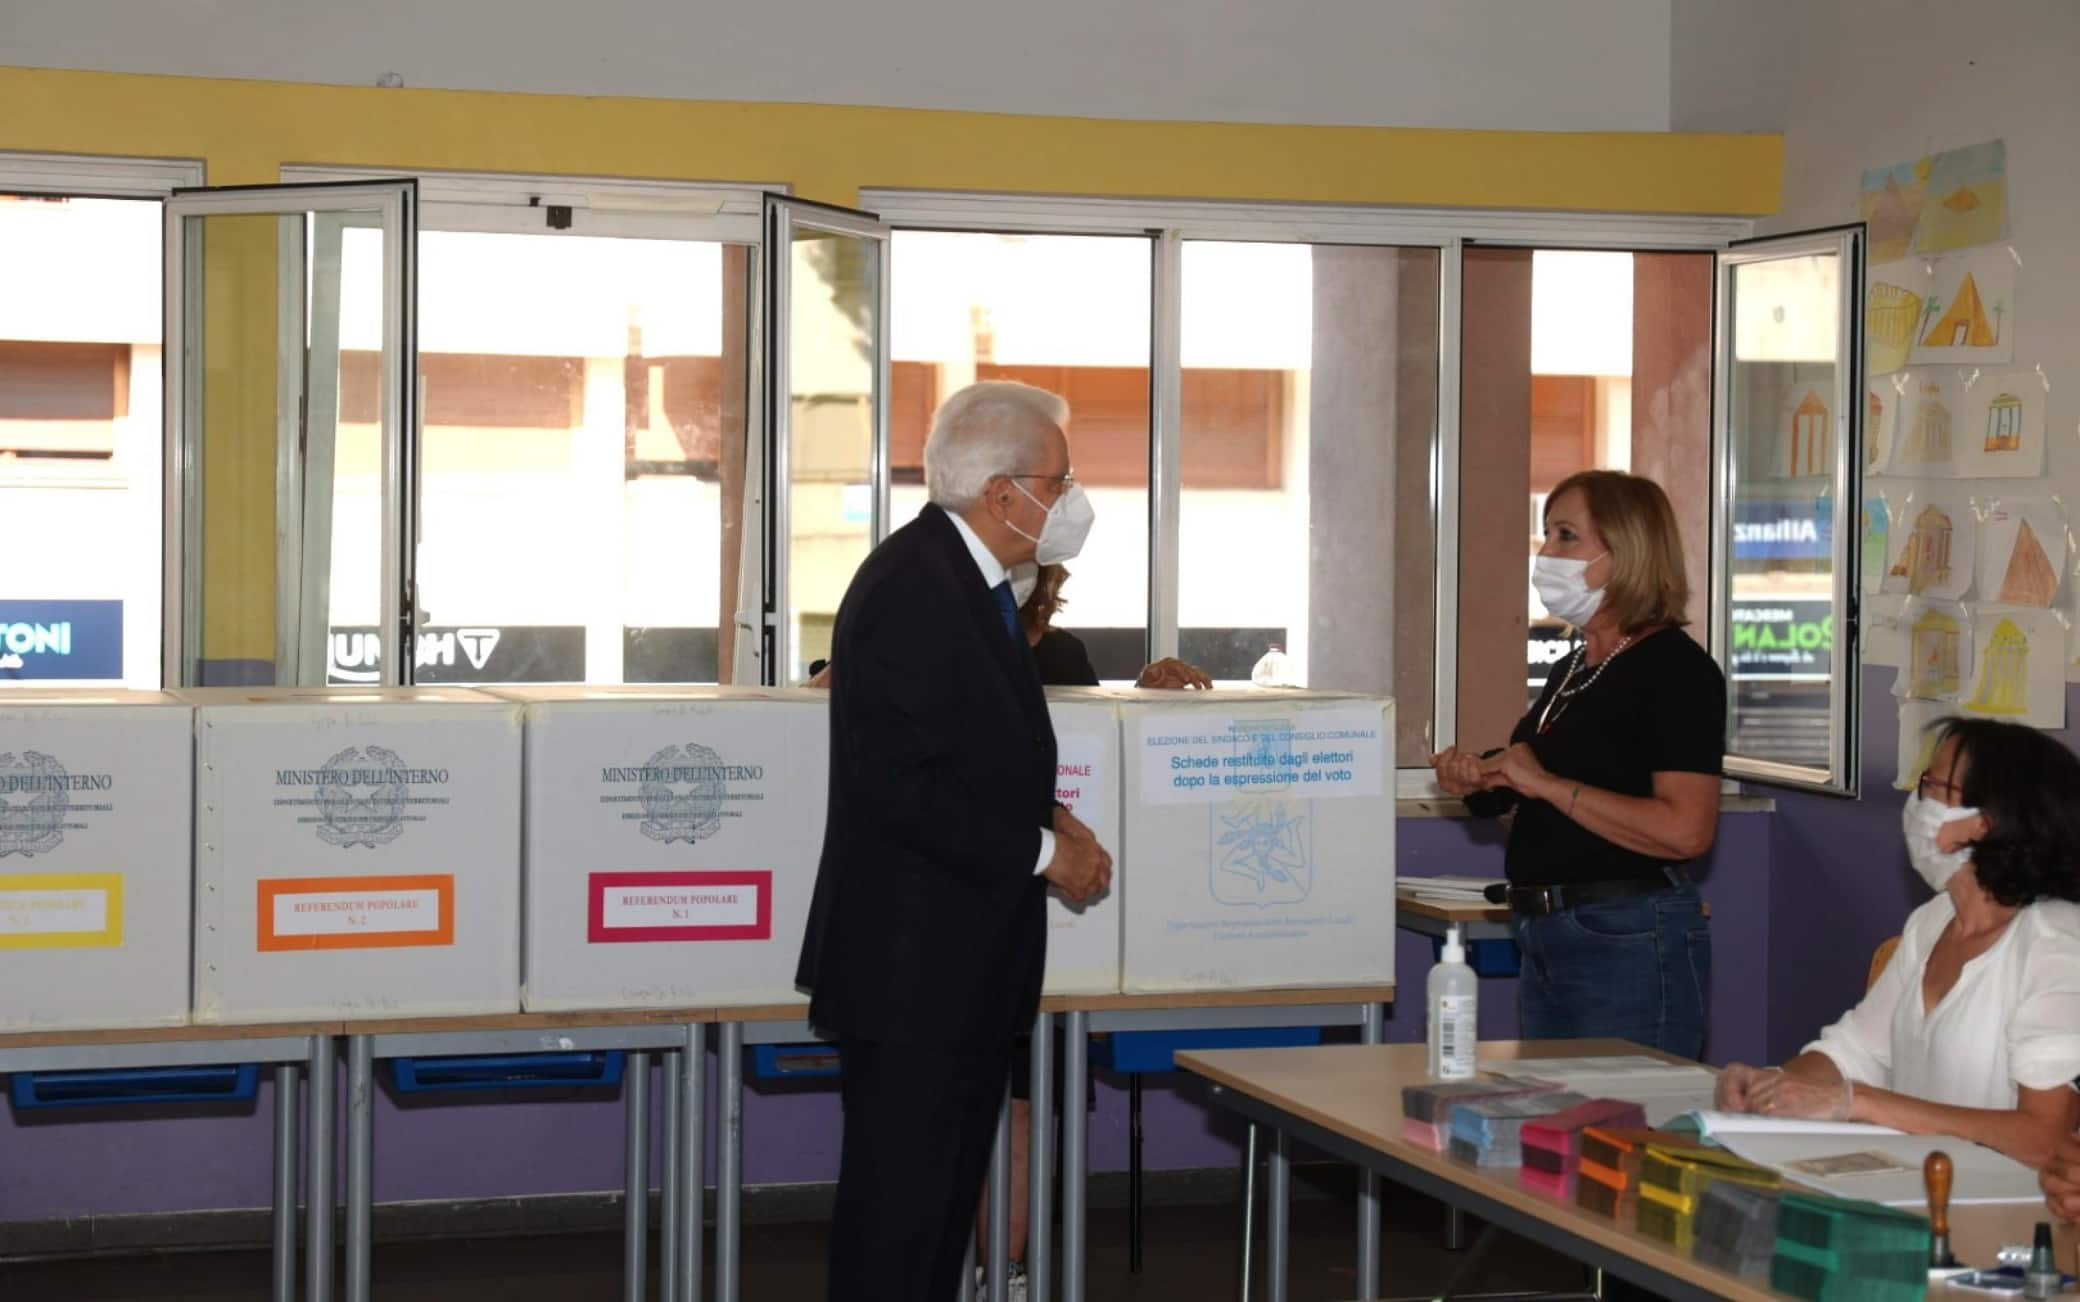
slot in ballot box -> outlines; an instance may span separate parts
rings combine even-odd
[[[195,1019],[207,1023],[477,1015],[519,1010],[521,706],[463,688],[216,688],[178,693],[195,705],[196,775]]]
[[[1121,694],[1125,824],[1115,889],[1124,897],[1122,987],[1128,993],[1384,985],[1393,981],[1395,828],[1394,707],[1389,699],[1327,692],[1244,688],[1185,693],[1142,691]]]
[[[90,689],[10,689],[0,696],[0,1032],[178,1026],[188,1021],[191,915],[193,741],[190,706],[164,693]]]
[[[777,1004],[801,1000],[794,979],[823,839],[828,745],[827,693],[807,689],[631,686],[496,689],[526,708],[526,778],[524,1004],[531,1011],[657,1006]]]

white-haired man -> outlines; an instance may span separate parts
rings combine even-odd
[[[810,1020],[840,1043],[845,1121],[827,1293],[833,1302],[954,1298],[1016,1036],[1037,1013],[1046,942],[1045,894],[1050,885],[1078,904],[1108,889],[1112,860],[1090,832],[1055,801],[1056,745],[1044,696],[1006,575],[1014,564],[1069,560],[1087,535],[1093,513],[1070,469],[1064,401],[1032,386],[990,381],[959,390],[938,411],[924,451],[930,504],[862,563],[839,609],[832,645],[831,756],[826,834],[797,980],[812,993]]]

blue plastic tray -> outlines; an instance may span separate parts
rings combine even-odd
[[[1321,1027],[1268,1027],[1177,1031],[1116,1032],[1092,1041],[1091,1061],[1119,1073],[1153,1073],[1175,1071],[1175,1052],[1208,1049],[1306,1046],[1322,1043]]]
[[[754,1078],[768,1080],[826,1077],[835,1078],[841,1074],[838,1049],[835,1045],[813,1041],[793,1044],[762,1044],[752,1046],[751,1071]]]
[[[625,1060],[623,1051],[402,1058],[390,1060],[393,1083],[399,1093],[528,1088],[616,1087],[622,1082]]]
[[[57,1072],[19,1072],[11,1077],[11,1101],[16,1110],[26,1110],[125,1104],[249,1101],[256,1096],[259,1074],[258,1064]]]

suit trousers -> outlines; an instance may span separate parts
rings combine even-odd
[[[1012,1041],[1008,1035],[1001,1042],[947,1046],[919,1046],[848,1037],[840,1039],[843,1121],[841,1164],[831,1237],[828,1292],[829,1302],[954,1302],[1007,1085]]]

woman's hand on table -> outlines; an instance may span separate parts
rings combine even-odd
[[[1719,1072],[1714,1093],[1714,1109],[1722,1112],[1745,1113],[1752,1111],[1756,1094],[1762,1084],[1772,1076],[1780,1074],[1776,1069],[1754,1067],[1739,1063],[1731,1063]]]
[[[1853,1120],[1854,1100],[1853,1086],[1847,1079],[1821,1080],[1797,1074],[1776,1071],[1755,1084],[1749,1092],[1750,1112],[1779,1118],[1843,1122]]]
[[[2059,1140],[2050,1158],[2040,1170],[2040,1185],[2045,1194],[2048,1207],[2061,1220],[2070,1223],[2080,1222],[2080,1136],[2068,1134]]]

